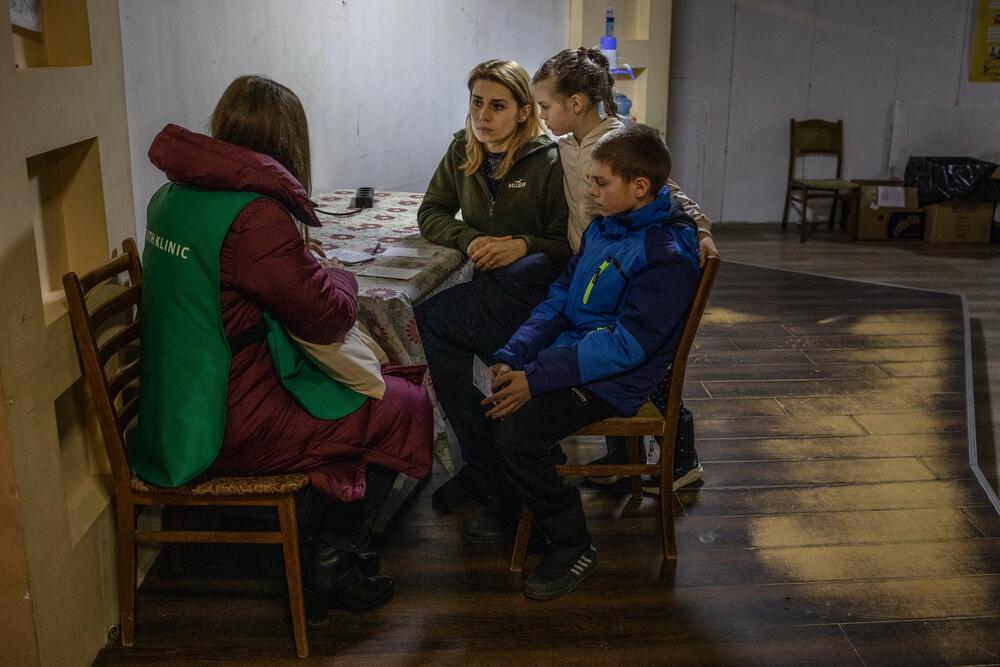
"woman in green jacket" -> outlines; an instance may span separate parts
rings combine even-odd
[[[491,453],[483,450],[477,420],[465,417],[481,412],[481,406],[470,402],[465,388],[472,380],[472,362],[476,354],[487,364],[542,299],[571,254],[567,239],[567,211],[557,144],[542,132],[528,74],[516,61],[489,60],[475,67],[468,76],[469,108],[465,128],[455,134],[429,185],[417,217],[422,236],[432,242],[462,251],[475,265],[473,280],[445,291],[417,307],[416,318],[438,400],[458,438],[465,464],[457,476],[434,492],[434,506],[444,512],[476,498],[485,500],[498,483]]]

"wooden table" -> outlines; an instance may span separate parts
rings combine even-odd
[[[354,190],[339,190],[314,196],[323,227],[309,229],[310,237],[319,241],[327,254],[340,248],[375,254],[375,261],[344,267],[358,276],[359,313],[358,318],[383,348],[392,363],[412,365],[426,363],[413,313],[414,305],[440,291],[471,278],[472,266],[459,251],[430,243],[420,237],[416,219],[417,211],[424,195],[420,193],[375,192],[374,206],[351,215],[339,216],[332,213],[347,212]],[[454,465],[443,419],[428,379],[424,378],[434,402],[435,426],[435,456],[449,474],[454,474]],[[364,276],[363,271],[373,263],[382,266],[420,269],[417,274],[406,280]],[[419,248],[434,252],[430,257],[384,257],[385,251],[393,247]]]

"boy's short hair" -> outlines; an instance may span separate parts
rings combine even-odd
[[[650,181],[652,193],[657,193],[665,184],[671,172],[672,162],[669,150],[658,129],[642,124],[634,123],[609,132],[599,139],[592,154],[592,159],[607,165],[611,172],[626,182],[630,182],[639,177],[645,177]]]

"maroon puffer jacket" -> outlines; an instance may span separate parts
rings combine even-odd
[[[231,336],[258,322],[264,309],[300,338],[319,344],[341,340],[354,323],[357,311],[357,281],[351,272],[322,268],[303,243],[292,215],[310,225],[319,226],[312,204],[299,182],[272,158],[168,124],[155,139],[149,151],[150,159],[171,181],[209,189],[248,191],[265,195],[246,206],[235,218],[222,246],[220,258],[221,308],[225,334]],[[394,377],[387,378],[387,392],[382,400],[368,399],[359,410],[339,420],[317,420],[304,411],[280,385],[265,341],[261,340],[239,351],[232,359],[229,375],[226,428],[222,450],[211,470],[216,474],[240,475],[300,471],[308,473],[315,487],[347,501],[363,496],[366,463],[378,463],[419,478],[430,474],[432,417],[425,389]]]

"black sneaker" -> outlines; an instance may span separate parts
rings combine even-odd
[[[591,544],[581,550],[577,548],[552,548],[544,554],[540,563],[525,580],[523,588],[524,595],[530,599],[541,600],[550,600],[558,598],[571,592],[598,569],[599,563],[597,551]]]
[[[699,462],[696,451],[692,449],[689,455],[684,455],[678,452],[675,458],[672,489],[676,491],[701,479],[703,475],[703,468]],[[659,476],[642,476],[642,487],[644,492],[654,495],[659,495]]]
[[[434,509],[446,513],[475,501],[486,498],[488,494],[485,486],[478,473],[468,465],[463,465],[456,475],[440,486],[432,495],[432,505]]]

